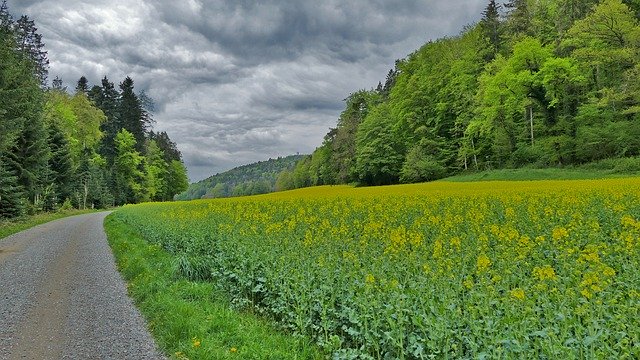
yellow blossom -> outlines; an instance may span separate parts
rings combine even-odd
[[[197,348],[201,346],[201,342],[197,337],[193,337],[192,340],[192,344],[194,348]]]
[[[568,237],[568,232],[566,228],[562,227],[557,227],[553,229],[552,234],[552,238],[556,241],[558,241]]]
[[[510,296],[515,299],[520,300],[524,300],[525,298],[525,293],[523,289],[519,288],[515,288],[510,291]]]
[[[554,280],[558,279],[553,268],[549,265],[545,265],[541,267],[534,267],[533,272],[533,277],[540,281],[549,280]]]
[[[489,258],[484,254],[481,254],[477,259],[477,271],[480,272],[484,272],[491,266],[491,262]]]

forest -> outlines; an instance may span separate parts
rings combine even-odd
[[[211,176],[208,178],[192,184],[183,192],[175,196],[175,200],[188,200],[204,198],[221,198],[241,196],[246,196],[269,193],[279,190],[281,185],[277,182],[280,174],[286,170],[292,170],[296,165],[305,156],[301,155],[291,155],[289,156],[276,158],[245,165]]]
[[[429,181],[465,171],[527,167],[566,167],[607,159],[640,156],[640,0],[512,0],[502,3],[490,0],[479,22],[464,29],[458,36],[431,41],[404,59],[400,60],[376,89],[355,91],[345,100],[346,106],[337,123],[325,136],[322,145],[290,171],[281,173],[279,183],[286,189],[317,185],[355,183],[365,185],[377,185]]]
[[[9,11],[7,4],[3,0],[0,12],[0,219],[12,218],[44,211],[52,211],[62,208],[103,208],[130,203],[172,200],[175,194],[185,190],[188,185],[186,170],[179,151],[166,132],[153,132],[153,101],[143,92],[136,93],[133,80],[127,76],[117,87],[105,76],[99,85],[91,86],[84,76],[78,80],[74,90],[70,91],[57,76],[48,87],[48,55],[44,48],[44,42],[33,21],[24,15],[15,20]]]

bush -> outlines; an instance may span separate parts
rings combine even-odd
[[[74,209],[74,208],[69,198],[67,198],[62,205],[59,210],[59,212],[64,212],[69,211]]]

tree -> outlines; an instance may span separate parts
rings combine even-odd
[[[101,125],[100,129],[104,135],[101,142],[99,152],[106,160],[108,165],[111,166],[116,155],[115,138],[117,134],[123,127],[119,111],[120,95],[113,85],[105,75],[101,82],[101,87],[94,86],[89,93],[89,97],[93,102],[105,115],[106,119]]]
[[[495,0],[490,0],[482,14],[483,16],[480,23],[483,32],[488,42],[491,51],[489,52],[490,56],[489,60],[493,59],[500,51],[502,44],[502,24],[500,18],[500,10],[501,6],[497,4]]]
[[[115,198],[117,204],[134,203],[138,202],[144,198],[145,191],[143,187],[144,179],[144,174],[141,169],[143,165],[144,158],[136,149],[136,140],[133,135],[124,128],[117,134],[115,139],[116,151],[116,156],[113,167],[116,188],[114,188]]]
[[[508,32],[512,39],[517,39],[521,36],[532,35],[531,30],[531,17],[528,0],[510,0],[504,4],[507,11],[507,19],[506,24]]]
[[[148,140],[146,144],[145,159],[144,165],[146,178],[145,179],[145,189],[147,193],[147,200],[154,201],[159,201],[164,200],[165,196],[164,190],[167,189],[166,183],[167,179],[168,165],[165,161],[163,152],[159,147],[156,141],[152,140]]]
[[[589,78],[597,90],[618,85],[622,80],[624,72],[632,67],[637,61],[637,45],[640,40],[640,31],[638,27],[638,21],[627,6],[619,0],[604,0],[594,8],[593,12],[583,19],[576,21],[568,32],[567,36],[563,42],[563,46],[571,50],[571,54],[581,65],[584,73],[591,74]]]
[[[97,148],[100,143],[103,136],[101,129],[102,124],[106,121],[106,117],[102,111],[93,105],[84,93],[80,92],[73,96],[63,91],[57,90],[50,90],[47,94],[47,101],[45,105],[45,116],[50,124],[54,124],[65,134],[75,166],[79,165],[79,159],[85,150],[93,150]]]
[[[355,141],[357,131],[360,124],[367,115],[369,110],[377,101],[378,97],[376,93],[362,90],[350,95],[346,100],[346,109],[341,113],[332,143],[331,160],[335,167],[337,172],[335,182],[340,183],[347,183],[356,180],[354,174],[356,146]]]
[[[97,148],[103,136],[101,129],[102,124],[106,121],[106,117],[102,111],[93,104],[83,92],[77,92],[71,99],[71,104],[73,111],[76,116],[77,122],[73,131],[75,137],[78,141],[78,150],[93,149]]]
[[[24,200],[22,196],[22,189],[18,183],[17,178],[13,173],[10,167],[9,168],[1,155],[0,157],[0,219],[8,219],[18,217],[24,213]]]
[[[44,49],[44,44],[42,41],[42,37],[37,31],[34,21],[29,19],[26,15],[22,15],[15,25],[15,32],[16,36],[17,50],[22,53],[24,57],[32,62],[34,69],[34,73],[39,80],[42,87],[46,87],[47,83],[48,70],[49,62],[47,53]]]
[[[49,135],[49,146],[51,151],[51,155],[48,166],[51,171],[51,177],[50,181],[54,185],[54,189],[58,203],[72,197],[73,191],[73,183],[75,178],[73,161],[68,141],[64,134],[55,123],[48,123]]]
[[[413,183],[436,180],[446,176],[448,170],[437,159],[437,154],[439,150],[436,142],[424,139],[420,143],[413,147],[408,153],[402,168],[400,177],[400,181],[406,183]]]
[[[82,94],[87,95],[89,91],[87,78],[85,76],[81,76],[81,77],[78,81],[75,90],[76,90],[76,94]]]
[[[66,88],[63,84],[63,83],[62,79],[57,76],[56,76],[52,82],[52,90],[65,91],[66,93]]]
[[[181,161],[182,159],[182,154],[178,149],[176,144],[169,138],[168,134],[164,131],[157,133],[150,131],[149,135],[149,139],[154,140],[162,151],[166,162],[169,163],[174,160]]]
[[[283,191],[290,190],[295,188],[293,180],[293,176],[292,171],[286,170],[285,170],[281,172],[276,181],[275,187],[275,191]]]
[[[128,76],[120,85],[121,90],[118,111],[120,117],[119,121],[122,126],[122,129],[126,129],[129,133],[133,135],[136,141],[135,148],[141,154],[144,150],[146,124],[145,113],[142,104],[138,97],[134,91],[134,81]]]
[[[36,108],[42,105],[35,103],[34,113],[28,115],[29,126],[25,126],[9,158],[11,163],[14,167],[19,183],[25,191],[25,195],[34,206],[33,210],[38,210],[42,203],[46,182],[49,176],[49,170],[48,166],[50,155],[50,150],[48,144],[48,132],[45,126],[40,109]]]
[[[356,171],[359,181],[368,185],[382,185],[394,183],[398,181],[403,160],[401,145],[393,131],[393,124],[387,104],[382,104],[372,109],[359,128],[356,139]]]
[[[187,171],[184,165],[181,161],[176,160],[172,160],[168,165],[166,181],[165,184],[166,184],[164,200],[173,200],[174,196],[184,191],[188,188],[189,184],[187,175]]]

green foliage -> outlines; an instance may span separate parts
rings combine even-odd
[[[400,359],[465,358],[485,353],[487,358],[526,358],[533,354],[543,358],[636,358],[639,352],[636,334],[628,331],[614,332],[605,329],[627,329],[640,327],[638,283],[640,216],[639,178],[590,181],[486,182],[471,184],[436,183],[372,188],[322,187],[249,198],[139,205],[122,208],[111,216],[136,230],[149,242],[139,248],[171,253],[175,278],[211,284],[207,294],[225,293],[233,307],[262,315],[302,338],[316,342],[330,358]],[[146,286],[168,292],[154,280],[159,277],[134,271],[134,288]],[[128,267],[139,270],[147,256],[129,260]],[[131,254],[131,246],[116,251]]]
[[[433,142],[424,141],[412,148],[408,153],[402,168],[401,173],[400,181],[404,183],[415,183],[436,180],[446,176],[447,171],[446,167],[439,163],[436,157],[438,151],[437,144]]]
[[[189,200],[203,198],[211,198],[250,195],[278,190],[291,189],[293,185],[282,188],[277,186],[276,183],[281,173],[286,170],[292,171],[296,165],[305,156],[299,155],[292,155],[246,165],[238,167],[228,171],[214,175],[206,179],[190,185],[184,192],[180,193],[176,196],[176,200]],[[259,184],[256,188],[255,184]],[[267,187],[269,190],[265,191]]]
[[[77,83],[75,95],[71,96],[59,78],[54,79],[52,89],[45,89],[48,63],[41,36],[37,32],[33,21],[23,15],[15,22],[4,0],[0,6],[0,141],[0,201],[2,208],[0,217],[14,217],[26,212],[30,214],[57,209],[62,201],[68,199],[78,208],[104,207],[145,200],[171,200],[176,193],[186,189],[188,181],[180,153],[165,131],[157,134],[150,131],[152,102],[147,95],[134,93],[132,78],[126,78],[121,85],[120,94],[106,76],[102,81],[102,86],[94,86],[90,91],[88,79],[83,76]],[[116,145],[116,135],[126,128],[133,134],[133,140],[121,138]],[[148,140],[154,144],[145,148]]]
[[[209,283],[189,280],[204,274],[195,260],[167,252],[157,245],[150,244],[149,239],[144,238],[119,215],[109,215],[105,222],[105,229],[120,271],[128,283],[129,293],[151,325],[150,329],[161,349],[167,354],[177,358],[212,359],[322,359],[320,351],[304,339],[285,334],[257,315],[246,312],[237,311],[230,307],[228,297]]]
[[[165,190],[170,189],[166,183],[168,171],[168,165],[164,159],[164,153],[159,147],[156,141],[152,140],[148,140],[146,147],[146,158],[144,165],[145,175],[146,175],[144,184],[146,191],[145,200],[149,201],[154,200],[162,200],[169,197],[165,195]]]
[[[114,161],[114,175],[116,187],[115,191],[117,204],[135,203],[144,199],[145,194],[145,190],[143,186],[144,176],[142,169],[144,158],[135,148],[137,143],[133,135],[123,128],[116,136],[115,141],[116,151],[116,157]]]
[[[3,160],[3,159],[0,155],[0,219],[13,218],[22,215],[24,211],[24,200],[22,197],[22,189],[18,183],[17,178]]]
[[[393,124],[390,112],[387,106],[383,104],[372,110],[358,129],[356,140],[356,171],[359,176],[358,180],[367,185],[380,185],[391,184],[398,181],[398,175],[402,166],[403,157],[402,154],[402,146],[393,128]]]
[[[358,92],[349,98],[336,128],[329,131],[323,144],[312,154],[307,183],[312,185],[342,183],[358,180],[365,184],[423,181],[462,170],[530,166],[542,167],[574,165],[612,157],[633,156],[638,153],[638,122],[640,111],[640,29],[638,21],[639,3],[635,0],[512,0],[501,3],[489,0],[478,25],[466,27],[459,36],[429,42],[406,58],[397,61],[384,86],[380,83],[376,90]],[[353,105],[365,94],[371,94],[364,113],[359,116]],[[423,149],[426,144],[435,151]]]

